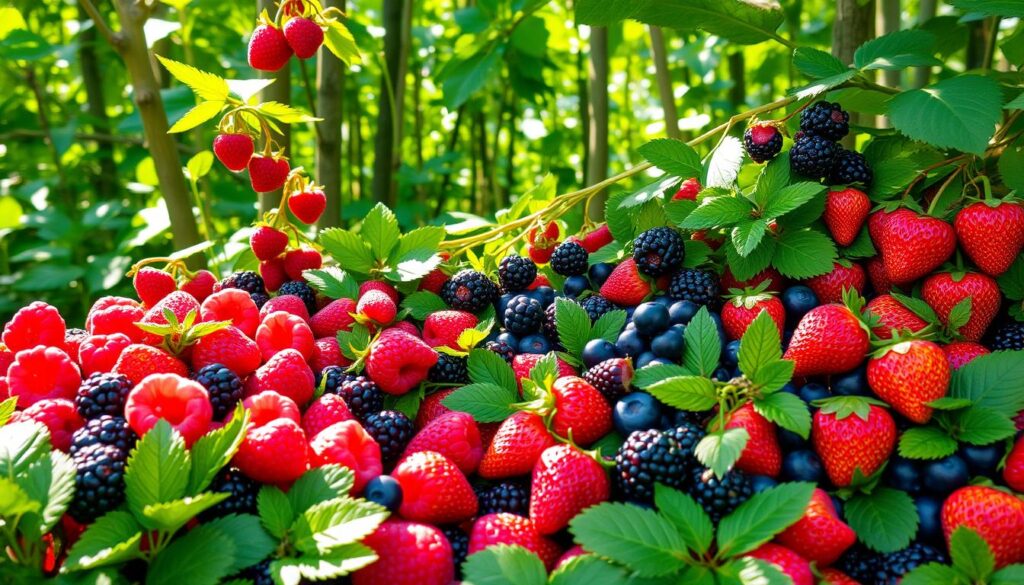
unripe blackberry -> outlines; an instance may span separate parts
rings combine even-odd
[[[515,348],[503,341],[488,341],[485,345],[486,349],[497,354],[510,365],[512,362],[516,354]]]
[[[98,372],[91,375],[83,381],[77,392],[75,399],[75,405],[79,415],[88,420],[104,415],[123,416],[125,403],[132,386],[128,379],[122,374]]]
[[[316,293],[305,281],[286,281],[277,291],[279,296],[284,295],[293,295],[299,297],[304,303],[309,314],[312,315],[316,313]]]
[[[537,265],[531,260],[520,256],[516,254],[510,254],[501,260],[498,270],[499,281],[503,292],[517,292],[525,290],[535,280],[537,273]]]
[[[483,310],[489,305],[493,304],[499,295],[498,287],[484,274],[473,270],[465,269],[457,273],[442,285],[441,296],[445,303],[454,309],[477,313]]]
[[[743,141],[746,152],[755,163],[764,163],[775,158],[781,150],[783,143],[783,138],[781,133],[775,125],[770,123],[756,123],[745,130]]]
[[[588,268],[588,261],[589,255],[584,247],[579,243],[575,241],[566,241],[556,246],[549,262],[553,271],[563,276],[573,276],[585,274]]]
[[[634,240],[632,257],[641,273],[654,277],[669,273],[675,270],[682,264],[685,255],[684,248],[684,240],[677,231],[669,227],[656,227],[647,230],[638,235]]]
[[[631,382],[634,372],[631,361],[627,358],[613,358],[601,362],[586,371],[583,378],[601,393],[609,404],[614,406],[617,401],[630,391]]]

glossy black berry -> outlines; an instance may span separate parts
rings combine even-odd
[[[76,453],[73,460],[76,469],[75,486],[75,493],[67,512],[79,523],[90,523],[106,513],[116,508],[124,501],[125,495],[124,475],[128,452],[111,445],[96,444],[85,448]]]
[[[361,421],[366,421],[368,417],[379,411],[383,408],[383,394],[375,382],[363,376],[359,376],[343,381],[335,393],[342,397],[346,405],[355,417]]]
[[[849,133],[849,114],[841,109],[840,104],[820,101],[813,104],[802,112],[800,118],[800,127],[803,132],[810,135],[818,136],[833,142],[840,140]]]
[[[683,268],[673,276],[669,290],[669,296],[674,299],[691,301],[697,305],[715,307],[718,301],[719,289],[719,277],[711,271],[689,268]]]
[[[542,333],[548,337],[553,343],[558,344],[559,342],[559,337],[557,329],[556,312],[557,304],[550,304],[545,310],[544,318],[541,325]]]
[[[836,143],[819,136],[798,133],[793,146],[790,151],[790,166],[792,171],[805,177],[815,180],[819,180],[827,176],[831,170],[839,148]]]
[[[828,184],[833,185],[850,185],[857,184],[869,188],[873,182],[873,173],[864,156],[857,152],[840,148],[828,175]]]
[[[233,514],[257,514],[257,498],[261,485],[257,482],[246,476],[238,469],[233,467],[226,467],[219,471],[207,489],[207,491],[229,494],[228,498],[208,509],[200,515],[200,519],[209,520]]]
[[[231,412],[242,398],[244,392],[242,380],[231,370],[220,364],[211,364],[202,368],[193,374],[192,378],[207,390],[213,410],[214,420],[221,421]]]
[[[404,414],[398,411],[390,410],[384,410],[367,416],[363,424],[366,430],[380,446],[382,459],[385,469],[389,469],[398,459],[415,433],[413,422]]]
[[[490,341],[485,344],[486,349],[497,354],[510,365],[512,362],[516,354],[516,350],[512,345],[500,340],[496,340],[494,341]]]
[[[316,312],[316,293],[305,281],[289,281],[282,284],[278,291],[278,296],[289,295],[293,295],[299,297],[304,303],[309,314],[312,315]]]
[[[743,143],[748,156],[756,163],[763,163],[773,159],[781,150],[783,143],[783,137],[778,128],[771,124],[760,123],[752,125],[744,132]]]
[[[857,544],[845,552],[834,565],[841,571],[864,585],[876,585],[876,578],[879,572],[882,555]]]
[[[515,254],[511,254],[501,260],[498,270],[499,282],[503,291],[508,292],[519,292],[524,290],[535,280],[537,273],[537,266],[533,261]]]
[[[219,282],[219,287],[215,287],[216,291],[228,288],[234,288],[243,290],[251,294],[256,293],[261,293],[266,294],[266,290],[264,280],[260,275],[252,271],[243,271],[232,274],[226,277]]]
[[[734,469],[726,473],[723,478],[718,478],[710,469],[698,466],[691,473],[691,482],[687,489],[688,493],[697,501],[709,516],[715,525],[753,495],[753,489],[748,477],[742,472]]]
[[[948,563],[948,559],[944,553],[938,549],[918,542],[914,542],[904,549],[890,553],[882,555],[879,564],[877,565],[874,579],[867,582],[882,585],[897,585],[904,575],[920,565],[934,562],[943,564]]]
[[[1024,350],[1024,322],[1010,322],[1003,325],[996,331],[991,344],[992,351],[1007,350]]]
[[[127,378],[121,374],[96,372],[92,374],[81,383],[75,398],[75,405],[79,415],[88,420],[104,415],[123,416],[127,396],[133,386]]]
[[[597,320],[605,314],[617,308],[615,304],[603,297],[595,294],[587,297],[579,303],[587,312],[592,322]]]
[[[694,449],[704,433],[697,426],[684,425],[679,427],[664,431],[653,429],[631,432],[616,454],[613,479],[617,490],[625,500],[640,503],[652,503],[655,483],[659,483],[678,489],[683,486],[691,474],[690,469],[695,464]]]
[[[457,273],[444,283],[441,290],[441,296],[445,303],[454,309],[477,313],[495,302],[499,295],[499,291],[497,285],[485,275],[480,272],[468,269],[464,269]]]
[[[588,259],[589,255],[586,250],[579,242],[573,241],[565,241],[558,245],[555,249],[549,262],[552,269],[558,274],[565,276],[571,276],[582,275],[586,273],[588,268]]]
[[[261,292],[254,293],[250,293],[250,297],[258,309],[262,309],[263,306],[270,300],[270,296],[268,294]]]
[[[135,445],[138,438],[136,434],[130,427],[126,419],[120,416],[102,415],[94,419],[88,420],[84,426],[73,433],[71,445],[69,451],[72,456],[76,456],[81,452],[96,445],[111,446],[126,452],[130,451]]]
[[[438,353],[438,360],[428,373],[428,380],[433,383],[465,385],[469,383],[469,378],[467,364],[467,358],[464,356],[455,356],[443,353]]]
[[[680,266],[684,259],[684,242],[682,236],[674,229],[667,227],[657,227],[646,230],[634,239],[632,256],[640,273],[654,277],[673,272]]]
[[[583,378],[600,392],[609,404],[613,405],[621,398],[630,391],[632,378],[634,373],[631,361],[625,358],[613,358],[601,362],[587,370]]]
[[[539,301],[526,295],[518,295],[509,302],[504,312],[504,325],[506,329],[516,335],[527,335],[538,331],[544,318],[544,309]]]
[[[529,485],[522,482],[510,481],[505,481],[489,486],[482,486],[477,488],[477,494],[479,505],[478,516],[494,513],[510,513],[528,518],[530,490]]]
[[[465,561],[468,554],[469,542],[469,535],[463,530],[455,525],[448,527],[443,527],[441,530],[451,546],[456,579],[460,578],[462,574],[461,569],[461,565]]]

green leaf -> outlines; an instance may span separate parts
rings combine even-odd
[[[918,524],[917,510],[911,497],[902,491],[886,487],[876,487],[870,495],[856,494],[847,501],[844,513],[847,522],[865,545],[879,552],[892,552],[905,547],[912,539],[916,533]]]
[[[420,405],[425,395],[425,388],[421,386],[399,396],[391,395],[385,395],[385,409],[394,410],[404,414],[411,419],[415,419]]]
[[[785,231],[780,235],[772,262],[773,266],[784,276],[791,278],[807,278],[827,273],[832,269],[836,254],[835,244],[829,237],[815,230],[809,229],[797,231]]]
[[[666,172],[685,179],[701,176],[702,168],[699,154],[692,148],[682,141],[666,138],[653,140],[639,147],[638,153],[655,166]]]
[[[847,69],[846,71],[818,80],[811,84],[790,92],[795,94],[800,100],[819,95],[844,83],[856,76],[857,71],[853,69]]]
[[[950,538],[949,547],[950,555],[954,566],[965,573],[973,582],[984,582],[993,574],[995,567],[995,561],[994,556],[987,543],[979,534],[967,526],[961,525],[954,530]]]
[[[442,311],[448,309],[447,304],[435,293],[428,291],[417,291],[405,297],[402,302],[401,307],[410,311],[410,315],[415,319],[421,321],[434,312]]]
[[[758,370],[756,383],[760,386],[762,394],[768,394],[776,392],[792,379],[795,366],[794,362],[787,360],[780,360],[767,364]]]
[[[331,266],[320,269],[304,270],[303,276],[309,285],[329,298],[336,299],[346,298],[357,301],[359,294],[359,283],[338,266]],[[410,298],[422,294],[433,294],[428,292],[424,291],[411,294],[403,302],[403,309]],[[421,321],[425,317],[413,316]]]
[[[295,519],[296,514],[292,509],[288,496],[276,486],[265,485],[260,489],[257,499],[257,506],[262,526],[271,534],[279,539],[283,537]]]
[[[914,179],[919,172],[918,165],[910,158],[906,156],[886,157],[872,166],[874,181],[869,192],[873,197],[878,198],[890,195],[901,194],[906,188],[910,181]]]
[[[969,321],[971,314],[972,301],[971,297],[966,297],[954,305],[950,311],[947,320],[947,325],[950,330],[957,332]]]
[[[268,557],[279,543],[266,532],[260,524],[260,519],[250,514],[234,514],[203,522],[204,526],[219,530],[235,543],[234,562],[229,569],[229,574],[233,574]]]
[[[791,183],[791,173],[789,163],[789,156],[788,152],[777,156],[766,164],[764,166],[758,177],[755,189],[755,200],[759,206],[764,206],[767,202],[768,198]]]
[[[722,342],[719,332],[706,307],[701,307],[687,326],[684,333],[684,345],[683,366],[691,372],[707,377],[711,375],[717,367],[721,352]]]
[[[396,276],[402,282],[409,282],[423,278],[435,269],[441,263],[441,259],[436,250],[444,236],[444,228],[439,226],[427,226],[416,229],[402,236],[389,261],[390,265],[394,266]]]
[[[780,360],[782,356],[780,335],[777,326],[766,310],[762,310],[748,326],[742,337],[738,354],[738,364],[741,371],[756,383],[757,373],[762,367]]]
[[[301,514],[292,525],[292,535],[296,548],[309,556],[326,554],[336,548],[355,543],[373,532],[388,516],[387,509],[375,503],[365,500],[357,500],[345,497],[325,501],[314,505]]]
[[[1002,568],[994,573],[991,578],[990,585],[1016,585],[1020,583],[1024,583],[1024,564],[1012,564]]]
[[[344,270],[363,275],[369,274],[375,263],[375,259],[367,243],[358,235],[340,228],[329,228],[320,232],[319,243],[324,249]]]
[[[76,469],[71,457],[60,451],[51,451],[47,457],[43,457],[32,463],[24,474],[15,478],[19,488],[35,503],[39,504],[38,508],[30,511],[23,516],[18,526],[20,531],[30,538],[38,539],[51,530],[64,514],[75,492],[75,479]],[[2,515],[10,517],[18,515],[7,512]],[[6,505],[0,504],[0,508],[7,509]]]
[[[0,428],[0,476],[15,477],[26,473],[30,465],[44,457],[51,449],[50,435],[47,427],[40,423],[29,421],[9,424]]]
[[[830,53],[809,47],[799,47],[794,50],[792,61],[795,68],[805,76],[814,79],[819,79],[841,74],[848,71],[849,67]]]
[[[983,154],[1001,116],[1002,101],[998,83],[991,78],[974,75],[961,75],[940,81],[925,88],[906,91],[892,98],[889,104],[889,116],[895,128],[908,137],[943,148],[953,148],[979,156]]]
[[[504,44],[491,42],[469,54],[468,58],[457,54],[444,68],[442,88],[444,99],[444,105],[452,112],[463,104],[486,83],[500,71],[499,62],[504,51]]]
[[[987,16],[998,16],[1024,18],[1024,8],[1018,0],[949,0],[949,3],[966,13],[976,13]]]
[[[769,420],[807,440],[811,425],[811,418],[806,404],[798,397],[787,392],[776,392],[753,399],[754,410]]]
[[[630,195],[624,192],[619,192],[609,195],[605,205],[605,212],[606,222],[615,240],[619,242],[627,242],[632,240],[636,234],[635,227],[633,223],[632,211],[622,206],[623,201]]]
[[[629,578],[624,569],[594,555],[586,554],[574,557],[560,564],[551,574],[549,584],[554,585],[593,585],[597,584],[606,585],[627,585],[635,581]]]
[[[780,570],[780,566],[762,559],[750,557],[742,557],[727,565],[727,569],[736,570],[738,581],[741,585],[792,585],[793,581],[789,576]]]
[[[217,116],[225,108],[225,103],[221,101],[204,101],[191,109],[178,119],[174,123],[168,131],[171,134],[184,132],[193,129]]]
[[[500,422],[515,412],[512,406],[517,400],[516,390],[490,383],[473,383],[459,388],[442,400],[443,405],[452,410],[470,413],[477,422]]]
[[[655,199],[663,197],[668,190],[675,187],[679,182],[678,177],[671,175],[661,177],[654,181],[642,187],[636,191],[622,199],[617,209],[612,213],[621,213],[622,210],[639,207],[646,203]]]
[[[883,35],[867,42],[859,47],[854,54],[854,66],[862,70],[882,69],[887,70],[899,70],[911,67],[925,67],[943,64],[932,55],[936,39],[932,33],[919,29],[898,31]]]
[[[607,312],[597,319],[593,324],[590,335],[591,339],[603,339],[612,343],[616,341],[620,333],[624,327],[627,319],[625,310],[616,310]]]
[[[927,403],[927,405],[937,410],[945,410],[949,411],[962,409],[971,406],[971,401],[961,398],[955,398],[947,396]]]
[[[962,441],[975,445],[986,445],[1013,436],[1016,430],[1013,420],[1007,415],[986,407],[977,405],[956,414],[958,431],[957,438]]]
[[[634,13],[629,17],[644,23],[668,27],[687,32],[701,30],[724,38],[738,44],[755,44],[778,37],[774,32],[784,21],[782,10],[774,3],[753,2],[745,0],[640,0],[635,3]],[[607,0],[587,0],[591,2],[603,2]]]
[[[685,545],[682,537],[671,522],[654,511],[620,503],[603,503],[585,510],[570,521],[570,529],[575,541],[585,549],[624,565],[642,577],[654,577],[671,574],[681,568],[683,562],[677,555]]]
[[[901,585],[959,585],[965,582],[962,580],[963,575],[952,567],[935,562],[931,562],[917,567],[904,575],[900,582]],[[996,581],[994,579],[991,585],[995,585]],[[1020,581],[1012,581],[1013,585]]]
[[[592,324],[589,316],[585,309],[578,303],[566,298],[557,298],[555,302],[555,321],[560,343],[570,355],[579,359],[586,344],[590,339]]]
[[[699,376],[677,376],[656,382],[646,388],[647,392],[665,404],[682,410],[693,411],[704,411],[713,407],[717,402],[717,395],[713,383],[707,378]]]
[[[905,458],[914,459],[938,459],[946,457],[956,452],[958,445],[957,441],[944,430],[933,426],[918,426],[904,431],[899,440],[899,454]]]
[[[717,477],[721,478],[731,469],[739,458],[749,439],[749,433],[744,428],[734,428],[707,434],[697,445],[695,449],[695,455],[701,463],[712,470]]]
[[[700,557],[710,550],[713,537],[713,528],[710,518],[700,505],[691,497],[685,493],[668,487],[662,484],[655,484],[655,506],[660,513],[674,524],[682,539],[686,548],[695,552]]]
[[[301,514],[312,506],[328,500],[347,496],[354,486],[355,479],[353,471],[339,465],[331,464],[308,470],[299,479],[294,482],[287,495],[294,514]]]
[[[259,104],[256,108],[263,115],[284,124],[293,124],[319,121],[319,119],[311,116],[302,110],[287,104],[274,101],[267,101]]]
[[[146,526],[154,529],[173,533],[183,526],[190,520],[205,510],[227,499],[231,494],[224,492],[205,492],[197,495],[158,504],[147,505],[142,512]]]
[[[0,427],[6,424],[13,414],[15,410],[17,402],[17,397],[11,397],[0,402]]]
[[[967,399],[978,405],[1000,412],[1015,413],[1024,409],[1024,393],[1019,392],[1018,388],[1024,388],[1024,356],[1019,352],[996,352],[991,354],[980,356],[960,368],[954,370],[950,384],[949,396]]]
[[[750,278],[767,268],[771,262],[777,246],[777,240],[773,237],[763,238],[757,247],[745,258],[739,255],[733,246],[723,246],[726,253],[726,262],[735,278],[743,280]]]
[[[682,366],[674,364],[651,364],[635,371],[632,383],[634,387],[645,389],[667,378],[692,375],[692,372]]]
[[[463,565],[464,580],[475,585],[544,585],[547,581],[547,574],[543,562],[532,552],[520,546],[498,545],[489,547],[467,557]]]
[[[762,218],[754,220],[742,220],[731,230],[731,242],[739,255],[746,257],[755,249],[762,240],[766,232],[767,226],[767,220]]]
[[[146,585],[176,585],[182,583],[193,585],[215,585],[224,577],[230,574],[231,567],[235,564],[234,558],[236,547],[233,539],[218,528],[200,525],[172,542],[152,560],[147,573]]]
[[[367,215],[361,224],[360,236],[367,241],[373,254],[378,258],[387,258],[399,241],[400,233],[397,219],[392,211],[381,203],[377,203]]]
[[[324,39],[324,44],[328,50],[344,63],[349,66],[361,63],[361,58],[357,44],[352,34],[349,30],[340,20],[334,19],[328,19]]]
[[[144,511],[147,506],[181,499],[185,496],[191,467],[189,454],[185,447],[184,439],[175,431],[165,419],[162,419],[139,440],[128,459],[125,474],[125,496],[130,509],[148,530],[158,528],[145,518]]]
[[[467,366],[471,380],[475,382],[491,384],[510,390],[517,390],[517,383],[514,372],[507,362],[495,353],[485,349],[472,349],[467,359]]]
[[[1020,191],[1024,189],[1024,149],[1019,142],[1007,146],[999,158],[997,163],[999,174],[1002,178],[1004,183],[1011,189]],[[1024,33],[1022,33],[1020,38],[1024,39]]]
[[[205,101],[218,102],[225,102],[229,96],[229,90],[227,82],[214,74],[203,71],[189,65],[172,60],[156,54],[158,59],[176,80],[187,86],[200,98]]]
[[[72,546],[64,565],[65,570],[70,571],[83,570],[120,563],[137,557],[143,529],[129,512],[116,510],[102,516],[87,528],[78,541]]]
[[[250,420],[250,411],[240,405],[235,409],[232,419],[222,427],[199,438],[193,445],[191,449],[191,457],[192,461],[186,493],[196,495],[207,487],[220,469],[227,465],[238,449],[244,439]]]
[[[702,229],[724,227],[733,225],[744,219],[751,217],[754,207],[748,200],[735,196],[724,195],[724,196],[711,197],[704,199],[701,203],[680,225],[685,229]]]
[[[329,554],[321,556],[314,556],[304,555],[297,558],[285,558],[277,560],[271,563],[271,572],[280,575],[280,582],[286,585],[299,585],[306,581],[321,581],[342,577],[360,569],[376,561],[378,557],[374,551],[363,544],[355,543],[334,550]]]
[[[764,207],[764,218],[778,218],[799,208],[813,199],[824,191],[825,187],[819,183],[807,182],[799,182],[782,188],[776,192],[769,194],[767,203]]]
[[[25,514],[37,512],[40,508],[40,502],[34,500],[13,480],[6,477],[0,477],[0,512],[0,516],[13,519]]]
[[[717,542],[720,554],[738,555],[749,552],[764,544],[803,516],[816,485],[807,481],[797,483],[784,483],[757,494],[739,506],[728,516],[723,518],[718,528]]]

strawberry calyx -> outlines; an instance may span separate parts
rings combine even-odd
[[[168,323],[164,324],[137,322],[133,323],[143,331],[162,337],[160,346],[175,355],[180,355],[185,349],[199,341],[203,337],[232,325],[232,321],[215,321],[195,323],[199,313],[194,309],[189,311],[181,322],[171,309],[164,307],[162,315]]]
[[[769,278],[752,287],[746,287],[742,289],[730,288],[723,298],[737,307],[742,307],[749,310],[755,308],[758,303],[768,300],[777,294],[773,291],[767,290],[771,283],[771,279]]]
[[[871,405],[888,408],[888,404],[880,400],[873,398],[861,396],[836,396],[813,401],[812,405],[818,407],[823,414],[834,414],[837,420],[842,420],[852,415],[855,415],[865,421],[869,419]]]

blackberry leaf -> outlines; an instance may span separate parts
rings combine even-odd
[[[570,529],[575,541],[587,550],[626,566],[641,577],[657,577],[674,573],[683,567],[684,563],[679,554],[686,549],[686,543],[670,521],[655,511],[621,503],[603,503],[585,510],[570,521]]]
[[[487,349],[472,349],[467,360],[467,366],[471,380],[476,383],[488,383],[512,391],[517,389],[514,371],[502,357]]]
[[[958,445],[957,441],[944,430],[934,426],[921,426],[908,429],[901,436],[899,442],[899,454],[907,459],[930,460],[944,458],[956,452]]]
[[[718,366],[722,343],[718,329],[711,318],[706,307],[701,307],[687,327],[684,333],[685,346],[683,357],[683,365],[690,371],[708,378]]]
[[[653,140],[639,147],[638,152],[650,163],[662,170],[684,179],[701,176],[702,171],[699,154],[693,148],[681,141],[668,138]]]
[[[166,420],[162,419],[140,439],[129,457],[125,473],[125,494],[128,505],[137,518],[143,518],[145,508],[150,505],[181,499],[186,495],[191,471],[191,461],[184,440],[170,425]]]

